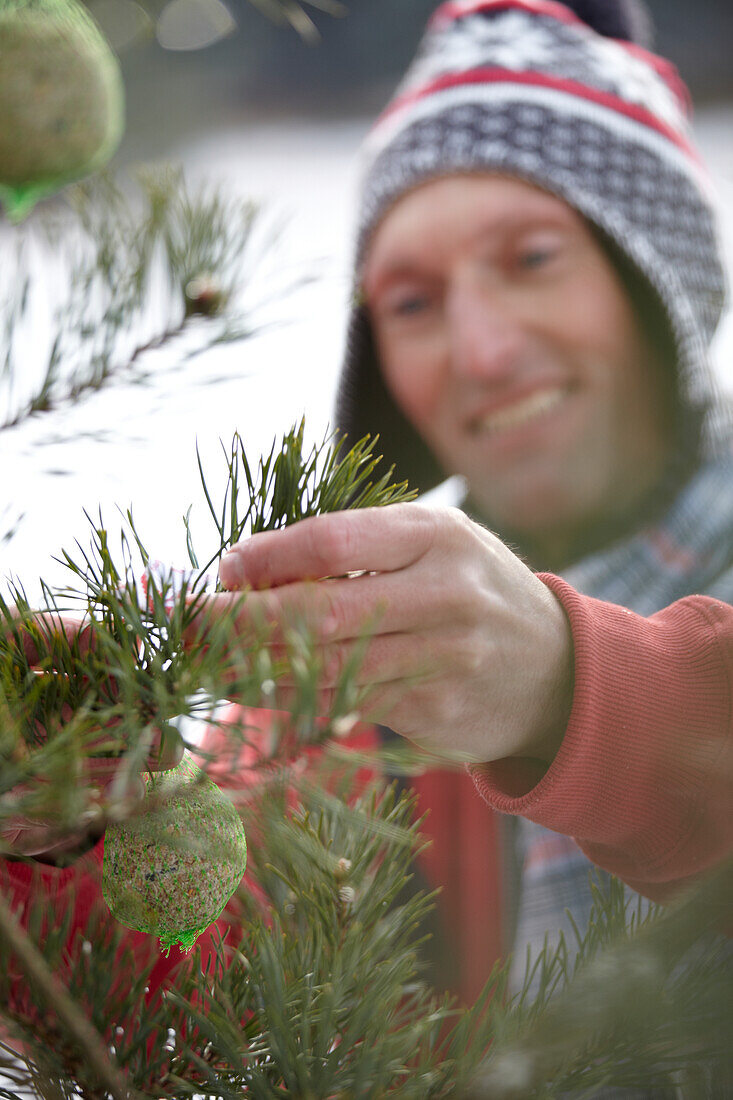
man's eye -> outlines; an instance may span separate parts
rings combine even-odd
[[[541,267],[551,261],[555,255],[555,250],[548,248],[534,248],[521,253],[518,258],[518,266],[524,270],[533,270]]]
[[[426,310],[429,306],[429,299],[427,295],[417,293],[402,296],[395,299],[391,306],[390,311],[394,316],[401,317],[408,317],[417,315]]]
[[[558,235],[542,236],[534,239],[528,238],[523,241],[517,241],[513,253],[513,264],[517,270],[529,272],[543,268],[561,259],[567,250],[567,242]]]

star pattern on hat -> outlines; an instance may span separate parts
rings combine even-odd
[[[620,43],[598,36],[589,40],[586,47],[599,71],[603,72],[609,82],[609,88],[624,100],[644,107],[675,128],[686,128],[685,115],[677,98],[669,87],[644,60],[636,56]]]
[[[483,68],[499,69],[519,73],[536,73],[576,82],[617,97],[630,104],[644,108],[675,129],[686,129],[684,109],[671,88],[646,60],[639,57],[624,43],[602,37],[583,25],[569,24],[520,10],[508,10],[495,13],[482,12],[458,18],[428,34],[398,93],[402,95],[430,85],[444,77]]]
[[[408,73],[401,91],[406,91],[423,84],[427,84],[446,75],[488,65],[513,71],[527,71],[551,64],[555,47],[553,37],[544,23],[519,11],[506,11],[489,18],[482,14],[470,16],[453,22],[450,27],[427,37],[423,50]]]

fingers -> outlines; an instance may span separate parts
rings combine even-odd
[[[359,643],[340,643],[322,647],[317,653],[321,663],[316,700],[316,713],[325,719],[331,716],[337,706],[342,713],[345,706],[356,711],[361,719],[387,724],[404,736],[419,740],[425,736],[424,724],[429,728],[436,709],[435,697],[442,698],[454,669],[453,650],[461,647],[452,645],[436,631],[420,638],[407,634],[379,635],[368,642],[363,652]],[[298,712],[303,704],[303,694],[296,677],[286,664],[272,689],[268,704],[280,710]],[[343,689],[346,684],[352,693],[353,703],[344,701]]]
[[[335,688],[347,674],[351,683],[358,687],[380,685],[397,681],[414,684],[433,676],[445,666],[437,644],[432,647],[430,636],[420,638],[402,633],[376,636],[365,643],[355,642],[337,643],[321,647],[318,651],[321,667],[319,678],[319,687],[325,689]],[[278,688],[295,686],[296,680],[287,666],[278,680]]]
[[[203,599],[200,611],[185,634],[189,644],[205,639],[209,631],[229,620],[232,644],[241,646],[264,641],[272,645],[284,644],[291,629],[305,630],[318,643],[355,640],[366,635],[404,634],[413,631],[421,635],[445,622],[448,603],[454,599],[447,587],[416,582],[407,583],[403,574],[398,572],[329,579],[318,582],[289,583],[269,590],[241,593],[219,593]]]
[[[374,686],[364,690],[357,702],[354,714],[350,715],[351,720],[345,723],[339,733],[338,717],[343,717],[343,703],[336,688],[321,688],[316,696],[315,709],[317,717],[327,720],[333,716],[337,706],[341,707],[341,714],[337,715],[333,730],[337,736],[346,735],[352,730],[356,721],[371,722],[386,725],[398,729],[391,719],[397,713],[396,709],[410,689],[405,680]],[[302,703],[302,699],[297,688],[278,685],[274,695],[273,704],[280,712],[296,714]]]
[[[240,589],[247,586],[257,589],[275,587],[298,580],[339,576],[356,571],[391,571],[401,569],[413,563],[430,548],[434,534],[434,525],[430,511],[410,504],[402,504],[381,508],[360,509],[308,518],[285,529],[261,533],[234,546],[220,561],[220,580],[227,589]]]
[[[48,612],[40,612],[33,615],[32,624],[21,621],[16,623],[19,638],[22,645],[25,658],[31,666],[36,666],[53,652],[54,640],[64,637],[69,644],[76,643],[80,654],[88,652],[94,644],[94,628],[89,622],[73,617],[58,615]]]
[[[432,752],[442,750],[438,739],[435,745],[430,743],[430,711],[422,704],[421,689],[408,680],[394,680],[367,687],[361,693],[347,716],[343,712],[343,700],[336,688],[323,688],[319,690],[315,702],[315,713],[320,719],[334,721],[330,732],[337,737],[346,736],[350,733],[357,721],[385,725],[422,748]],[[297,714],[302,701],[297,688],[278,685],[272,704],[284,713]],[[453,751],[442,754],[453,757]]]

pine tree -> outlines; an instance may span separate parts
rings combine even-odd
[[[88,541],[58,552],[69,576],[65,587],[44,586],[42,605],[31,607],[20,581],[9,583],[0,605],[0,833],[3,855],[34,866],[18,839],[18,821],[40,821],[50,842],[73,839],[73,863],[108,826],[134,821],[147,811],[134,782],[160,731],[170,743],[196,751],[204,725],[217,729],[217,751],[203,754],[204,771],[236,778],[226,786],[248,833],[248,870],[205,967],[195,948],[158,990],[151,976],[160,952],[152,935],[145,958],[132,954],[126,931],[103,906],[95,906],[84,930],[68,938],[75,893],[53,901],[40,893],[25,912],[0,895],[0,1069],[7,1082],[0,1095],[19,1096],[26,1087],[45,1097],[457,1097],[587,1096],[606,1083],[646,1086],[691,1098],[708,1095],[708,1072],[733,1082],[729,1037],[733,1004],[722,974],[727,942],[714,935],[731,893],[728,867],[667,911],[630,912],[620,883],[597,887],[594,914],[576,940],[529,961],[525,990],[511,998],[503,965],[496,968],[475,1006],[463,1007],[430,986],[423,961],[425,917],[436,898],[403,891],[422,841],[413,799],[390,784],[387,772],[416,770],[425,762],[409,748],[352,752],[344,742],[361,704],[355,676],[369,629],[345,668],[329,716],[317,715],[318,647],[301,622],[289,622],[284,647],[273,649],[267,624],[243,637],[234,624],[240,605],[210,625],[205,645],[191,640],[221,553],[241,536],[344,507],[378,506],[410,498],[409,488],[378,467],[378,440],[361,440],[350,451],[336,439],[310,448],[300,423],[255,462],[238,437],[224,447],[220,475],[201,468],[202,500],[215,530],[216,553],[200,556],[188,514],[185,525],[191,570],[183,574],[152,563],[131,511],[117,535],[101,515],[90,516]],[[255,211],[217,195],[191,197],[179,175],[146,180],[142,206],[131,205],[110,180],[74,191],[69,219],[58,231],[95,244],[83,252],[60,309],[53,349],[38,392],[13,407],[6,423],[17,425],[32,411],[41,416],[139,369],[140,349],[161,346],[195,324],[196,349],[246,333],[246,321],[229,313]],[[223,719],[216,704],[231,696],[258,708],[273,698],[285,669],[297,675],[297,700],[263,743],[247,724]],[[17,371],[14,339],[34,283],[32,266],[4,302],[6,380]],[[138,336],[153,271],[165,276],[167,311],[153,335]],[[58,623],[72,611],[87,627],[70,639]],[[97,782],[100,761],[112,782]]]

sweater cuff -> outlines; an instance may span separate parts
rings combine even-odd
[[[730,638],[721,644],[717,602],[704,597],[687,598],[646,619],[624,608],[580,595],[559,577],[539,575],[564,606],[573,635],[575,680],[573,706],[564,739],[554,762],[543,772],[534,762],[512,759],[468,768],[481,795],[495,810],[519,815],[576,839],[592,860],[632,883],[662,882],[695,874],[718,857],[728,829],[722,821],[731,787],[722,758],[730,753]]]

